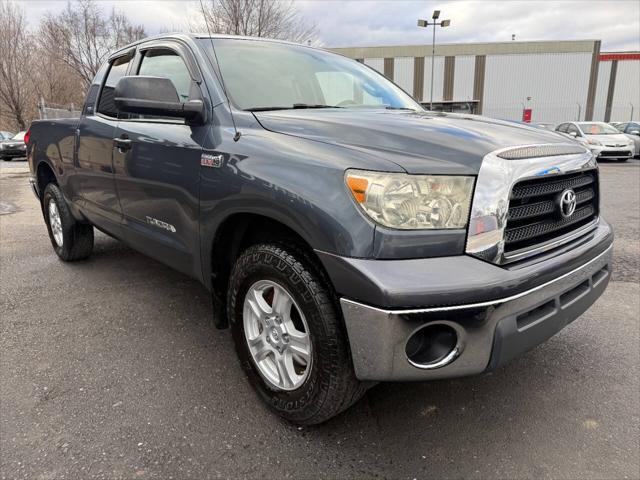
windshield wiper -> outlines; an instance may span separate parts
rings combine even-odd
[[[413,112],[417,111],[417,110],[407,107],[399,107],[389,106],[385,106],[385,109],[390,110],[398,110],[415,111]]]
[[[295,103],[297,104],[293,104],[293,109],[308,109],[327,108],[345,108],[343,107],[320,104],[313,104]]]
[[[317,104],[309,104],[297,103],[290,106],[282,106],[260,107],[253,107],[244,110],[247,111],[253,112],[270,111],[281,110],[302,109],[309,109],[332,108],[345,108],[343,107],[329,105]]]

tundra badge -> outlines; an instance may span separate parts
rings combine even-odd
[[[168,223],[162,221],[148,216],[146,216],[146,220],[149,224],[162,228],[171,232],[174,233],[176,232],[176,228],[172,225]]]

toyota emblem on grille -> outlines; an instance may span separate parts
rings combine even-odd
[[[561,215],[565,218],[569,217],[575,212],[576,206],[576,194],[572,189],[568,189],[563,191],[559,198],[559,208]]]

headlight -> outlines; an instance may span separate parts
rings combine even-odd
[[[397,173],[385,173],[356,170],[348,170],[345,177],[347,185],[354,198],[366,214],[379,224],[396,229],[457,229],[466,227],[468,219],[475,177],[461,176],[413,175]]]
[[[591,139],[587,139],[587,143],[591,145],[602,146],[602,143],[600,141]]]

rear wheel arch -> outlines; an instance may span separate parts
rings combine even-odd
[[[37,181],[38,191],[41,197],[44,195],[44,191],[46,187],[49,183],[53,183],[58,185],[58,181],[53,169],[46,161],[42,161],[37,165],[36,172],[36,177]]]

